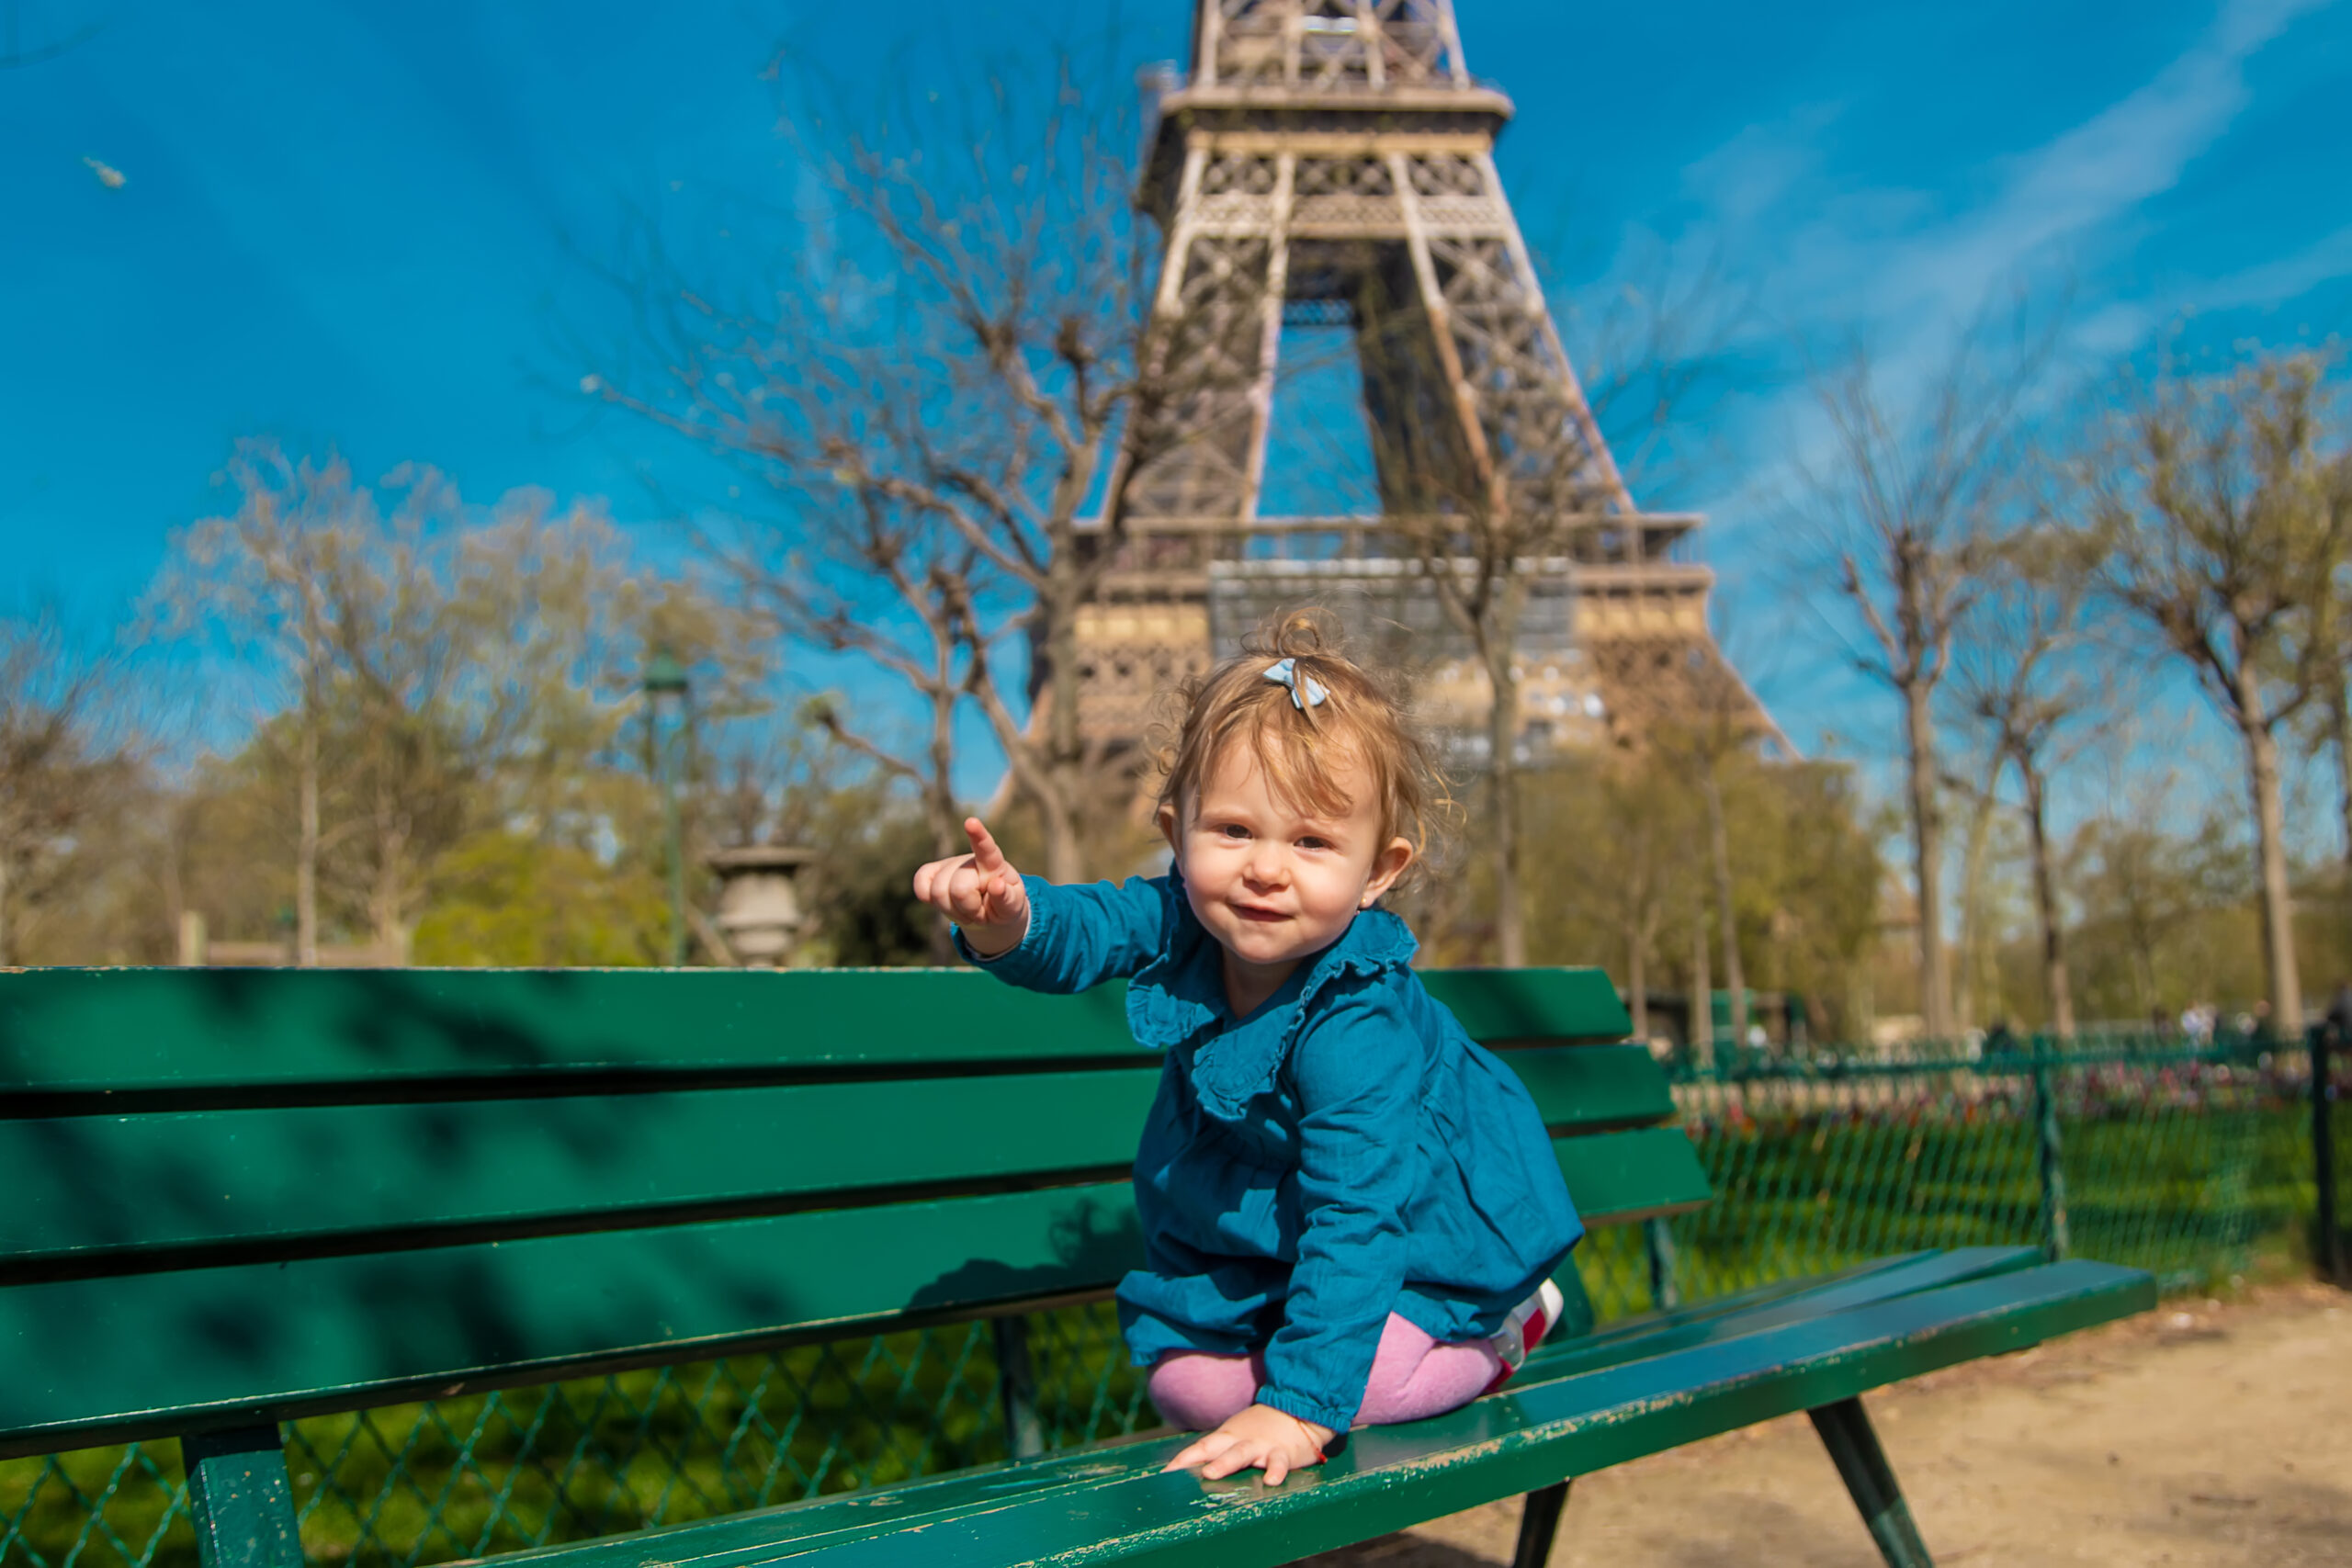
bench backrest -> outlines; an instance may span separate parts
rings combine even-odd
[[[1101,1297],[1141,1255],[1125,1174],[1159,1067],[1126,1033],[1122,987],[1060,999],[1023,994],[967,971],[670,972],[49,970],[0,974],[0,1456],[57,1450],[96,1440],[233,1428],[313,1414]],[[1431,971],[1428,985],[1531,1086],[1587,1222],[1602,1224],[1696,1207],[1708,1192],[1660,1069],[1626,1034],[1624,1011],[1597,970]]]

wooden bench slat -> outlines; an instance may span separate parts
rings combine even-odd
[[[1033,1461],[1015,1466],[991,1465],[902,1485],[884,1494],[867,1492],[801,1503],[643,1534],[518,1554],[529,1562],[553,1556],[568,1559],[567,1568],[642,1568],[647,1561],[668,1561],[647,1548],[658,1541],[700,1563],[740,1553],[763,1556],[787,1542],[806,1542],[831,1533],[842,1520],[861,1528],[879,1517],[911,1521],[1070,1484],[1106,1457],[1099,1449]],[[2037,1264],[2040,1254],[2027,1248],[2022,1261],[2009,1256],[2014,1249],[1974,1248],[1912,1255],[1884,1269],[1867,1265],[1853,1278],[1784,1282],[1764,1297],[1738,1306],[1722,1303],[1624,1326],[1606,1348],[1568,1367],[1538,1355],[1514,1381],[1514,1388],[1624,1363],[1703,1342],[1725,1342],[1830,1311],[1850,1310],[1952,1283],[1996,1276]]]
[[[1473,1039],[1493,1046],[1525,1041],[1604,1043],[1623,1041],[1632,1032],[1632,1021],[1609,976],[1598,967],[1425,970],[1420,975],[1430,995],[1453,1010]]]
[[[1917,1254],[1854,1275],[1791,1282],[1793,1288],[1769,1294],[1709,1303],[1698,1309],[1646,1315],[1579,1338],[1558,1339],[1539,1348],[1527,1361],[1528,1377],[1552,1378],[1620,1363],[1631,1349],[1648,1354],[1718,1341],[1904,1294],[2017,1272],[2044,1261],[2039,1247],[1978,1247]]]
[[[13,1286],[0,1292],[0,1454],[43,1451],[102,1437],[173,1431],[193,1420],[232,1424],[632,1365],[687,1359],[752,1340],[865,1332],[1001,1306],[1106,1292],[1142,1255],[1128,1183],[1118,1183],[718,1223]],[[1681,1132],[1663,1127],[1560,1139],[1554,1146],[1581,1209],[1596,1224],[1657,1212],[1662,1197],[1693,1207],[1707,1195],[1694,1151]]]
[[[1672,1120],[1678,1114],[1670,1085],[1661,1066],[1642,1045],[1586,1045],[1510,1050],[1500,1055],[1527,1087],[1546,1125],[1555,1132],[1654,1123]]]
[[[102,1435],[157,1434],[242,1416],[281,1416],[648,1362],[684,1360],[770,1329],[781,1337],[835,1325],[882,1327],[895,1315],[920,1322],[995,1303],[1101,1291],[1141,1254],[1129,1189],[1123,1183],[854,1211],[13,1287],[0,1292],[0,1453],[46,1451]]]
[[[970,969],[870,971],[447,970],[53,970],[14,974],[0,990],[0,1081],[25,1089],[85,1092],[253,1089],[316,1084],[395,1085],[411,1080],[512,1079],[616,1072],[722,1075],[781,1069],[1143,1055],[1125,1032],[1123,996],[1107,987],[1072,998],[1020,992]]]
[[[0,1082],[16,1091],[88,1094],[172,1090],[264,1096],[302,1086],[356,1083],[391,1089],[423,1081],[545,1078],[608,1072],[730,1077],[802,1070],[882,1069],[920,1065],[954,1068],[1050,1059],[1142,1056],[1126,1032],[1121,984],[1067,998],[1023,993],[970,969],[864,971],[301,971],[51,969],[11,974],[0,990]],[[1459,1014],[1475,1038],[1500,1043],[1623,1040],[1630,1026],[1607,976],[1592,969],[1428,972],[1429,988]]]
[[[798,1561],[850,1568],[951,1562],[1148,1562],[1183,1568],[1242,1568],[1283,1562],[1924,1373],[2036,1342],[2154,1305],[2154,1281],[2139,1271],[2072,1261],[1889,1296],[1702,1345],[1630,1354],[1609,1367],[1565,1376],[1532,1375],[1498,1394],[1424,1422],[1356,1431],[1345,1450],[1301,1483],[1271,1490],[1246,1477],[1211,1483],[1159,1469],[1185,1439],[1174,1437],[910,1483],[880,1495],[852,1495],[636,1535],[517,1554],[519,1568],[637,1568],[654,1561],[673,1568],[746,1568]]]
[[[240,1241],[281,1246],[405,1228],[475,1226],[514,1235],[572,1220],[608,1226],[651,1223],[630,1211],[725,1211],[728,1205],[833,1207],[864,1190],[942,1188],[968,1193],[1013,1179],[1037,1184],[1071,1170],[1102,1179],[1129,1162],[1159,1074],[1147,1070],[617,1096],[290,1108],[110,1119],[84,1117],[0,1123],[0,1188],[17,1196],[0,1230],[0,1256],[19,1263],[81,1253],[121,1253]]]
[[[828,1206],[889,1190],[941,1195],[1122,1171],[1132,1158],[1159,1070],[1143,1069],[513,1100],[445,1101],[0,1121],[0,1190],[10,1196],[0,1231],[0,1279],[36,1264],[128,1269],[138,1254],[235,1244],[284,1251],[381,1232],[461,1230],[485,1237],[674,1218]],[[1664,1076],[1640,1046],[1521,1050],[1509,1055],[1555,1131],[1659,1122],[1675,1110]]]
[[[1556,1140],[1554,1146],[1573,1199],[1588,1224],[1618,1224],[1688,1212],[1703,1206],[1713,1195],[1695,1146],[1679,1127],[1657,1127]]]

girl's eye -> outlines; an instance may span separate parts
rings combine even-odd
[[[1298,840],[1299,847],[1311,850],[1322,850],[1329,847],[1329,840],[1318,837],[1309,836]]]
[[[1247,829],[1237,824],[1226,824],[1217,829],[1220,835],[1227,840],[1239,840],[1249,837]]]

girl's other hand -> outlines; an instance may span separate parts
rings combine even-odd
[[[1202,1479],[1218,1479],[1250,1468],[1262,1469],[1267,1485],[1279,1485],[1290,1472],[1323,1463],[1324,1450],[1335,1434],[1329,1429],[1264,1404],[1251,1404],[1178,1453],[1164,1469],[1170,1471],[1199,1465]]]
[[[967,944],[981,957],[995,957],[1016,947],[1026,934],[1030,914],[1025,886],[978,818],[969,818],[964,824],[973,852],[926,863],[915,873],[912,885],[914,896],[940,911],[962,929]]]

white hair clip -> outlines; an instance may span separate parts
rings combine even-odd
[[[1322,705],[1329,694],[1326,687],[1310,675],[1304,675],[1297,671],[1293,658],[1285,658],[1265,669],[1263,678],[1287,687],[1295,707],[1303,712],[1308,707]]]

